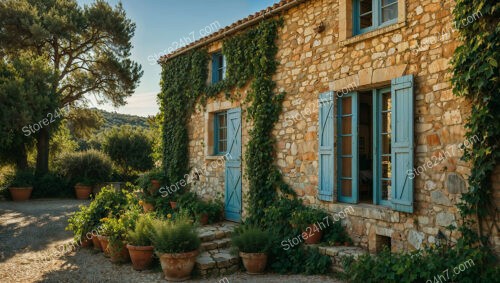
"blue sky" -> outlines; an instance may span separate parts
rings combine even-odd
[[[153,115],[158,112],[158,106],[156,102],[156,95],[159,91],[160,74],[161,68],[155,61],[158,56],[183,44],[188,38],[197,40],[207,33],[213,32],[234,22],[280,1],[278,0],[155,0],[121,0],[128,16],[136,23],[136,32],[132,42],[134,47],[132,51],[132,59],[141,64],[144,72],[140,85],[133,96],[129,98],[127,105],[116,109],[109,105],[93,105],[105,110],[142,116]],[[89,4],[94,0],[76,0],[81,4]],[[109,4],[116,5],[119,1],[117,0],[107,0]]]

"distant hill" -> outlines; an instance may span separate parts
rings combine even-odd
[[[104,120],[104,123],[99,132],[105,131],[113,127],[118,127],[123,125],[127,125],[144,128],[149,128],[148,121],[147,123],[148,118],[134,115],[123,114],[114,112],[110,112],[103,110],[94,108],[92,109],[99,112],[102,116]]]

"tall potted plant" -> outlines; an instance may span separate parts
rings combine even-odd
[[[9,186],[9,190],[13,201],[27,201],[30,197],[33,190],[34,176],[33,172],[29,170],[21,170],[14,173],[14,175],[10,177],[12,179]]]
[[[317,209],[307,207],[294,212],[293,211],[291,221],[292,226],[299,228],[302,232],[302,236],[306,244],[316,244],[320,242],[322,238],[323,234],[323,228],[326,225],[321,225],[320,222],[324,221],[327,215],[324,211]]]
[[[62,156],[57,165],[58,169],[67,179],[75,184],[75,192],[78,199],[88,199],[92,190],[92,186],[98,184],[108,181],[111,176],[112,170],[112,163],[108,156],[101,152],[94,150],[90,150],[83,152],[69,153]]]
[[[236,231],[232,237],[232,243],[242,259],[245,268],[248,274],[262,274],[266,268],[268,255],[267,254],[270,247],[271,240],[270,239],[270,233],[264,230],[262,230],[256,227],[243,227]]]
[[[151,237],[156,252],[160,259],[161,264],[166,280],[173,281],[183,281],[188,280],[193,269],[201,242],[196,231],[194,226],[183,216],[173,221],[165,220],[167,221],[159,220],[153,221],[153,226]]]
[[[113,217],[103,218],[103,230],[106,236],[108,254],[112,263],[122,263],[130,261],[130,257],[125,243],[126,229],[122,218]]]
[[[129,230],[127,234],[127,239],[128,243],[126,247],[129,251],[130,256],[134,270],[139,270],[137,271],[145,270],[150,268],[153,260],[154,248],[151,241],[152,220],[149,215],[141,215],[137,221],[135,227]]]
[[[92,188],[93,182],[87,178],[82,178],[79,182],[78,181],[74,187],[75,189],[76,198],[80,200],[84,200],[89,199],[90,195],[92,192]]]
[[[83,248],[92,246],[92,234],[91,219],[88,206],[82,206],[81,210],[74,212],[68,220],[68,225],[65,230],[72,231],[74,235],[75,242],[79,243]]]

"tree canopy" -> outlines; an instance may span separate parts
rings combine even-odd
[[[135,24],[128,19],[121,4],[113,7],[104,1],[98,0],[89,5],[79,6],[76,0],[5,0],[0,3],[0,55],[5,63],[23,53],[32,58],[43,58],[48,68],[55,76],[46,78],[45,83],[49,83],[51,99],[57,100],[60,107],[78,102],[85,103],[90,95],[95,95],[100,102],[110,102],[115,106],[125,105],[126,98],[133,94],[143,73],[139,64],[130,60],[131,40],[135,31]],[[52,124],[41,129],[37,134],[37,170],[43,172],[48,171],[48,164],[50,129]],[[36,96],[37,92],[28,94]]]

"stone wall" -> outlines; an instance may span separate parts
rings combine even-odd
[[[283,106],[283,112],[273,132],[277,139],[276,149],[277,157],[276,162],[286,181],[306,204],[322,207],[332,212],[343,210],[347,204],[335,202],[325,202],[317,200],[318,174],[318,94],[328,91],[344,92],[370,89],[390,85],[390,80],[403,75],[413,74],[415,78],[414,93],[415,101],[415,168],[423,168],[414,179],[414,214],[401,213],[382,206],[367,204],[353,205],[355,211],[344,221],[355,243],[375,252],[383,241],[389,240],[393,250],[411,250],[436,241],[439,232],[452,239],[457,239],[457,233],[450,234],[444,227],[459,222],[459,216],[455,205],[459,201],[461,193],[467,190],[466,180],[470,170],[469,165],[460,160],[462,153],[461,146],[476,142],[464,138],[464,123],[470,110],[470,104],[452,95],[449,60],[459,43],[451,27],[453,1],[435,1],[399,0],[400,9],[404,14],[396,24],[358,36],[352,37],[338,29],[345,26],[345,17],[339,13],[346,9],[351,12],[345,0],[311,0],[291,9],[284,13],[284,26],[279,33],[277,61],[281,62],[274,78],[277,84],[277,91],[283,91],[287,93]],[[209,101],[206,109],[200,108],[191,116],[190,135],[191,167],[202,168],[214,161],[207,148],[210,138],[210,112],[242,106],[243,146],[247,142],[249,125],[246,121],[244,99],[247,88],[237,91],[243,97],[232,102],[225,99],[223,94]],[[197,181],[193,187],[201,196],[212,197],[224,193],[224,166],[218,166]],[[221,42],[209,45],[209,51],[220,50]],[[247,182],[243,178],[243,196],[248,192]],[[499,189],[500,180],[496,177],[495,190]],[[321,32],[317,32],[320,25],[326,28]]]

